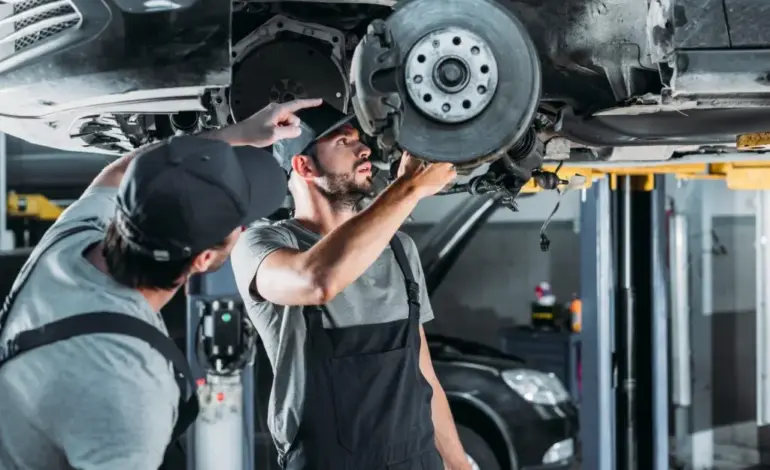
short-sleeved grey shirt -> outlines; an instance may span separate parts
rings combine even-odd
[[[263,300],[255,291],[254,279],[259,266],[266,256],[280,248],[289,247],[306,251],[321,238],[292,219],[273,224],[261,223],[253,225],[241,235],[231,257],[231,262],[240,294],[244,299],[250,318],[259,334],[273,368],[274,378],[268,409],[268,425],[280,452],[285,453],[296,435],[301,418],[305,382],[304,353],[306,330],[301,307],[277,305]],[[389,246],[368,270],[328,304],[322,322],[327,329],[388,322],[408,317],[407,295],[403,275]],[[418,252],[414,242],[406,233],[398,232],[398,236],[404,246],[413,272],[420,285],[421,323],[432,320],[433,313],[428,296]]]
[[[170,364],[144,341],[123,335],[97,334],[77,337],[27,352],[0,368],[0,470],[129,469],[157,469],[160,465],[174,425],[179,392]],[[38,327],[64,317],[95,311],[108,311],[127,314],[145,320],[167,334],[163,321],[138,291],[124,287],[91,264],[83,255],[86,248],[101,240],[103,232],[98,230],[78,233],[54,245],[42,256],[16,300],[0,340],[4,341],[24,330]],[[90,190],[64,212],[49,231],[56,232],[84,223],[84,219],[96,217],[106,224],[114,214],[116,189],[101,188]]]

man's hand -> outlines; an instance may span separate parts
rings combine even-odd
[[[397,174],[398,178],[409,180],[414,184],[418,192],[420,198],[431,196],[435,194],[445,187],[455,179],[457,174],[453,164],[449,163],[431,163],[423,161],[411,156],[408,152],[404,152],[399,167]]]
[[[248,145],[261,148],[271,146],[278,140],[294,138],[300,135],[300,120],[294,113],[306,108],[316,107],[322,104],[322,99],[300,99],[283,103],[271,103],[247,119],[238,123],[222,129],[216,133],[215,137],[226,141],[232,145]]]
[[[457,431],[456,426],[446,394],[435,373],[423,326],[419,326],[420,340],[419,363],[420,370],[425,380],[429,383],[433,390],[431,404],[432,420],[435,433],[435,440],[437,448],[444,462],[444,470],[471,470],[471,465],[467,458]]]

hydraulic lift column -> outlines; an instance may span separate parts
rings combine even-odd
[[[200,415],[187,436],[188,470],[255,470],[254,445],[255,441],[254,378],[253,358],[255,345],[247,341],[249,324],[233,276],[229,262],[218,271],[193,277],[188,285],[187,336],[187,356],[199,384]]]
[[[666,230],[664,177],[611,175],[616,287],[615,310],[615,341],[616,457],[616,470],[664,470],[668,468],[668,350],[665,254],[665,236]]]
[[[614,457],[614,406],[612,365],[614,300],[613,259],[611,236],[611,222],[610,191],[607,177],[593,181],[591,188],[583,190],[580,209],[580,296],[583,303],[583,313],[581,339],[582,381],[580,419],[582,457],[582,468],[593,470],[615,470]]]

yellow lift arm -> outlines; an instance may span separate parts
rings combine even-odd
[[[682,180],[724,180],[729,190],[763,190],[770,189],[770,161],[742,161],[718,163],[689,163],[685,161],[681,163],[671,162],[661,165],[638,167],[595,167],[563,166],[559,171],[559,176],[563,179],[568,179],[575,175],[581,175],[586,177],[585,187],[590,187],[593,180],[607,176],[611,178],[611,186],[614,187],[617,176],[631,175],[645,177],[644,189],[650,190],[654,188],[653,179],[655,175],[664,174],[672,174]],[[522,193],[532,193],[542,190],[531,180],[522,189]],[[544,170],[554,171],[558,165],[544,165]]]
[[[637,166],[626,166],[589,167],[571,166],[568,161],[559,171],[559,176],[565,180],[575,175],[583,175],[586,179],[585,188],[590,187],[595,179],[609,176],[612,189],[618,176],[630,175],[644,177],[641,189],[650,190],[654,189],[654,175],[671,174],[682,180],[723,180],[730,190],[770,190],[770,161],[739,161],[716,163],[671,162],[661,165]],[[7,201],[9,217],[27,217],[45,221],[55,221],[64,210],[41,194],[18,194],[10,191]],[[760,145],[770,145],[770,133],[762,134],[767,139],[746,139],[745,146],[755,148]],[[521,193],[534,193],[542,190],[531,179],[522,189]],[[542,168],[547,171],[555,171],[557,164],[548,164]]]

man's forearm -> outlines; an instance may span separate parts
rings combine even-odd
[[[434,425],[436,446],[445,464],[445,468],[451,470],[470,470],[471,467],[468,461],[461,443],[446,395],[440,385],[434,388],[432,401],[431,405],[432,409],[432,420]]]
[[[400,227],[419,202],[419,197],[411,182],[405,179],[397,179],[367,208],[329,233],[305,253],[305,267],[322,287],[325,302],[329,301],[366,271],[376,260]]]
[[[94,179],[89,186],[87,190],[96,187],[115,188],[119,187],[128,167],[139,151],[135,150],[121,157],[107,165]]]
[[[218,129],[204,131],[196,135],[205,138],[224,141],[233,146],[240,146],[247,145],[248,143],[241,126],[234,124]]]

